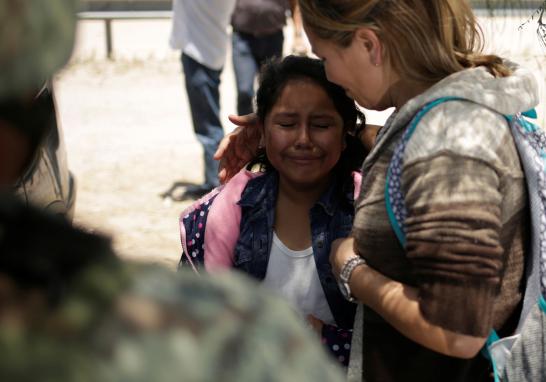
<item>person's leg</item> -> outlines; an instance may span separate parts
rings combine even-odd
[[[185,83],[192,116],[194,130],[199,141],[203,146],[204,151],[205,179],[203,186],[203,190],[214,188],[219,184],[217,173],[218,173],[218,163],[212,158],[223,136],[223,129],[221,124],[219,115],[220,111],[220,103],[219,90],[221,70],[213,70],[197,62],[183,53],[181,58],[185,79]]]
[[[254,58],[250,45],[253,37],[244,33],[232,31],[232,58],[237,90],[237,113],[240,115],[248,114],[253,112],[254,83],[258,68],[258,66]]]
[[[259,68],[268,60],[274,57],[282,57],[283,49],[284,38],[283,31],[279,29],[279,31],[270,35],[260,37],[254,40],[251,48],[254,55],[254,57],[257,67]]]

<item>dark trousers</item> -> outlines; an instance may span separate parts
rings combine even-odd
[[[253,108],[254,84],[257,73],[264,62],[273,57],[281,57],[284,38],[282,30],[269,35],[257,37],[247,33],[239,32],[234,30],[232,34],[232,54],[237,90],[237,111],[239,115],[244,115],[253,112]]]
[[[186,89],[191,111],[194,130],[199,141],[202,145],[204,150],[205,178],[204,185],[207,189],[218,186],[218,162],[212,158],[223,136],[223,129],[220,120],[220,102],[219,91],[221,70],[213,70],[199,63],[190,57],[182,53],[181,59],[185,80]]]

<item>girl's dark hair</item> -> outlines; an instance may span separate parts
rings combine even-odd
[[[365,118],[352,99],[347,96],[343,88],[328,81],[322,61],[308,57],[294,56],[288,56],[283,59],[274,59],[264,64],[261,70],[258,89],[256,97],[256,111],[259,120],[263,125],[267,116],[277,101],[285,87],[291,80],[310,80],[323,88],[332,101],[336,110],[343,120],[343,127],[346,134],[347,147],[343,152],[335,170],[339,174],[343,176],[355,170],[359,170],[365,155],[365,151],[360,140],[355,135],[356,131],[365,124]]]
[[[267,115],[277,101],[284,88],[289,81],[297,79],[306,79],[311,80],[323,88],[332,100],[337,111],[343,119],[344,128],[348,132],[353,134],[359,123],[364,123],[364,117],[355,104],[355,102],[346,95],[344,89],[339,86],[328,81],[323,64],[321,60],[298,56],[288,56],[283,59],[274,59],[264,64],[261,70],[258,89],[256,98],[257,114],[259,120],[263,123]]]

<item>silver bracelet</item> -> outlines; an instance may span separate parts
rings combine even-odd
[[[354,256],[346,261],[341,270],[339,276],[341,281],[345,282],[349,282],[349,279],[355,267],[359,265],[366,264],[365,260],[358,256]]]
[[[366,264],[366,261],[362,258],[358,256],[354,256],[347,260],[340,271],[339,278],[338,286],[340,291],[344,298],[351,302],[356,302],[355,298],[352,295],[351,290],[349,284],[349,280],[352,273],[357,266]]]

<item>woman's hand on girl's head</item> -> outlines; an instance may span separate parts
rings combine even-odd
[[[357,255],[354,249],[354,238],[351,237],[347,238],[343,238],[337,239],[332,242],[330,253],[330,262],[332,267],[332,271],[337,280],[339,279],[339,275],[342,268],[348,259]]]
[[[224,183],[230,179],[251,160],[255,157],[258,149],[262,134],[256,114],[241,116],[230,115],[229,118],[231,122],[238,126],[235,130],[223,138],[213,158],[220,161],[219,166],[220,170],[218,175],[221,182]]]

